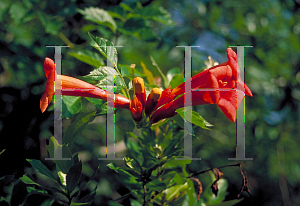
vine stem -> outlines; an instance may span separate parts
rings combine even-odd
[[[206,170],[193,174],[192,174],[189,176],[187,177],[190,178],[194,176],[198,176],[197,175],[205,173],[209,171],[213,170],[213,168]],[[219,169],[227,167],[239,166],[240,168],[241,164],[242,163],[236,163],[238,164],[227,165],[219,167],[216,167]]]
[[[143,206],[146,206],[146,187],[143,181],[143,197],[144,199]]]

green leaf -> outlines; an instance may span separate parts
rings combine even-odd
[[[187,182],[181,185],[177,185],[169,188],[163,191],[161,194],[157,195],[158,196],[162,196],[164,192],[166,195],[165,199],[168,201],[170,201],[174,199],[176,197],[178,198],[184,195],[185,195],[186,192],[189,186]]]
[[[185,111],[185,108],[180,108],[175,111],[184,119],[185,117],[185,112],[186,114],[186,118],[185,120],[190,122],[204,129],[206,129],[211,130],[206,126],[213,126],[200,116],[198,112],[192,111]]]
[[[143,8],[139,10],[135,16],[141,15],[139,16],[146,19],[151,19],[158,22],[165,24],[170,25],[170,26],[174,24],[173,19],[172,21],[171,15],[167,10],[162,7],[143,7]]]
[[[123,175],[125,176],[134,177],[132,178],[137,178],[139,175],[135,173],[137,175],[135,176],[130,173],[131,172],[125,171],[127,170],[120,167],[115,166],[113,163],[109,163],[107,166],[111,169],[118,173]]]
[[[60,179],[61,184],[64,186],[66,186],[67,185],[66,180],[66,174],[61,171],[58,171],[57,173]]]
[[[176,115],[170,119],[174,120],[181,128],[184,128],[184,121],[183,117],[182,119],[180,115]]]
[[[187,179],[187,182],[189,186],[188,191],[187,189],[186,201],[188,204],[189,205],[195,205],[196,201],[197,203],[197,199],[196,195],[193,181],[191,179]]]
[[[34,188],[36,187],[27,186],[26,189],[27,187],[27,192],[30,193],[38,193],[47,194],[48,192],[44,190],[38,189]]]
[[[167,88],[169,84],[169,81],[168,80],[161,70],[152,56],[150,56],[150,60],[151,60],[153,66],[155,66],[161,75],[164,82],[165,89],[166,88]]]
[[[32,180],[27,176],[25,174],[20,178],[23,183],[31,185],[33,184],[34,185],[41,186],[41,185],[37,183]]]
[[[174,25],[174,21],[172,19],[171,15],[167,10],[162,7],[157,8],[160,10],[161,15],[154,16],[154,14],[152,18],[152,19],[156,21],[170,26]]]
[[[121,3],[120,6],[125,10],[130,12],[134,12],[134,10],[124,3]]]
[[[104,57],[114,65],[117,67],[118,58],[117,55],[117,48],[116,50],[115,46],[113,50],[112,47],[114,44],[108,40],[103,38],[97,37],[96,38],[88,32],[89,37],[90,35],[91,40],[90,45],[97,49]]]
[[[67,119],[78,113],[82,108],[82,104],[81,97],[69,96],[64,96],[66,95],[62,96],[62,105],[63,117],[67,118]]]
[[[53,35],[57,35],[59,30],[62,28],[62,23],[59,19],[55,18],[52,18],[45,15],[46,14],[39,11],[38,11],[36,12],[42,24],[45,28],[45,32]]]
[[[208,203],[210,205],[216,204],[217,203],[221,203],[225,198],[227,194],[228,183],[226,179],[222,178],[218,180],[218,194],[216,198],[215,195],[211,193],[210,199]]]
[[[58,148],[60,148],[61,151],[62,149],[62,158],[72,158],[72,155],[69,149],[66,145],[59,145],[57,141],[54,137],[51,137],[49,143],[49,145],[46,145],[48,151],[51,158],[54,158],[54,154],[57,153]],[[72,160],[53,160],[61,171],[66,174],[68,172],[72,165]]]
[[[63,140],[63,144],[64,144],[70,148],[71,148],[76,138],[78,137],[88,124],[90,122],[94,120],[96,111],[92,111],[94,112],[88,112],[86,113],[82,112],[77,115],[74,121],[67,129],[64,135]]]
[[[108,13],[109,13],[111,17],[120,19],[121,21],[125,22],[126,20],[123,16],[118,13],[112,11],[108,11]]]
[[[85,19],[101,25],[103,25],[109,27],[115,34],[117,27],[116,23],[114,20],[108,12],[102,9],[93,7],[88,7],[90,8],[85,8],[84,10],[78,9],[76,10],[83,15]]]
[[[166,161],[168,162],[165,163],[165,167],[168,168],[182,167],[186,167],[186,165],[191,163],[191,159],[189,157],[175,156],[173,157]],[[175,160],[178,158],[187,158],[187,160]]]
[[[83,203],[79,203],[71,202],[70,206],[75,206],[86,205],[90,205],[90,202]]]
[[[0,1],[0,20],[2,23],[4,16],[6,15],[6,11],[7,12],[10,5],[10,2],[4,1]]]
[[[132,199],[130,199],[131,206],[142,206],[142,204],[136,200]]]
[[[182,83],[184,82],[184,76],[181,74],[175,74],[171,81],[170,82],[171,89],[172,89],[178,86]]]
[[[44,201],[41,205],[42,206],[51,206],[55,200],[53,199],[48,199]]]
[[[113,85],[114,87],[114,92],[119,92],[119,90],[125,87],[126,87],[126,85],[124,81],[119,75],[117,71],[113,68],[104,66],[99,66],[101,67],[97,68],[90,72],[91,73],[83,77],[98,81],[100,82],[95,86],[102,88],[106,88],[108,84],[109,85]],[[109,78],[109,82],[107,76],[114,76],[114,78]]]
[[[173,68],[169,70],[168,71],[166,75],[167,78],[170,83],[171,81],[176,74],[180,74],[180,69],[178,67],[174,67],[176,68]]]
[[[161,191],[166,189],[167,187],[167,185],[163,182],[159,181],[161,180],[155,179],[157,180],[154,180],[150,182],[149,181],[146,185],[146,188],[154,191]]]
[[[122,181],[128,184],[136,184],[138,183],[137,179],[139,178],[139,174],[133,171],[134,170],[119,168],[121,167],[117,167],[112,163],[111,163],[107,165],[108,167],[118,173],[122,177]]]
[[[42,164],[40,160],[30,159],[26,159],[31,165],[32,167],[40,173],[52,179],[57,183],[56,178],[50,170],[43,164]]]
[[[103,60],[98,53],[93,52],[88,50],[75,50],[77,51],[69,52],[68,54],[73,57],[79,60],[92,66],[97,68],[104,65],[104,61]]]
[[[92,80],[102,80],[106,78],[107,76],[111,76],[118,75],[118,73],[114,68],[105,66],[100,66],[100,67],[95,69],[88,74],[89,75],[87,75],[83,77],[88,78]]]
[[[23,5],[19,2],[15,2],[17,3],[13,3],[10,8],[9,12],[11,17],[17,25],[18,24],[19,24],[21,20],[25,15],[28,11],[27,9],[23,7]]]
[[[52,19],[48,21],[47,22],[47,23],[45,27],[45,32],[48,33],[52,34],[53,35],[57,35],[59,31],[62,27],[62,22],[57,19]]]
[[[67,190],[69,194],[73,191],[78,184],[81,176],[82,166],[81,160],[80,162],[79,162],[72,166],[67,174],[66,181],[67,179]]]
[[[93,98],[85,97],[85,99],[86,99],[93,104],[96,108],[97,112],[101,112],[103,110],[102,106],[105,105],[106,101],[104,100]]]

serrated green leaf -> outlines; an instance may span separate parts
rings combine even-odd
[[[77,51],[69,52],[68,54],[73,57],[79,60],[92,66],[97,68],[104,65],[104,61],[103,60],[98,53],[92,52],[93,51],[83,50],[75,50]]]
[[[92,111],[94,112],[89,112],[85,113],[83,112],[78,114],[75,119],[67,129],[63,137],[63,144],[71,148],[75,140],[81,133],[88,124],[90,122],[94,120],[96,111]]]
[[[67,182],[67,190],[69,194],[73,191],[78,184],[81,176],[82,166],[81,160],[80,162],[79,162],[72,166],[67,174],[66,180]]]
[[[40,160],[30,159],[26,159],[31,165],[32,167],[40,173],[52,179],[57,183],[56,178],[50,170],[43,164],[42,164]]]
[[[62,96],[62,117],[67,119],[78,113],[82,108],[82,104],[81,97],[69,96]]]
[[[108,27],[115,33],[117,28],[116,22],[114,20],[108,12],[102,9],[94,7],[91,7],[87,8],[83,9],[85,10],[77,9],[77,11],[83,15],[85,19],[101,25],[104,25]]]
[[[212,126],[211,124],[206,121],[206,120],[202,118],[198,112],[192,111],[186,111],[185,108],[180,108],[175,111],[184,119],[186,117],[186,119],[185,120],[190,122],[204,129],[206,129],[211,130],[206,126]],[[186,116],[185,115],[186,112]]]
[[[100,67],[95,69],[88,74],[89,75],[87,75],[83,77],[88,78],[92,80],[102,80],[106,78],[108,76],[118,75],[118,73],[114,68],[105,66],[100,66]]]
[[[58,147],[61,151],[62,149],[62,158],[72,158],[72,155],[69,149],[66,145],[59,145],[57,141],[54,137],[51,137],[49,143],[49,145],[46,145],[46,147],[48,151],[51,158],[54,158],[54,154],[57,153]],[[53,160],[61,171],[66,174],[69,170],[72,165],[72,161],[71,159],[69,160]]]
[[[117,50],[115,46],[113,49],[114,44],[108,40],[103,38],[97,37],[96,38],[88,32],[88,36],[89,35],[91,40],[90,45],[92,46],[100,52],[107,60],[111,62],[111,64],[115,66],[117,68],[118,59],[117,54]]]

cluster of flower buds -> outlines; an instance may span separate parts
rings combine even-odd
[[[137,122],[140,122],[142,119],[144,114],[148,117],[150,116],[156,107],[157,104],[160,98],[162,93],[161,89],[157,88],[153,88],[147,98],[146,97],[146,92],[144,84],[144,80],[140,77],[135,77],[133,80],[133,84],[134,96],[130,104],[129,108],[132,114],[133,119]]]

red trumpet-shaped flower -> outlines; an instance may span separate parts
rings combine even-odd
[[[130,100],[123,96],[116,94],[111,93],[101,89],[93,85],[79,79],[68,76],[62,75],[57,75],[55,69],[55,65],[52,59],[48,58],[45,58],[44,65],[45,74],[47,78],[46,88],[42,97],[40,101],[40,107],[42,112],[44,112],[50,103],[55,92],[54,85],[55,87],[55,79],[61,79],[61,95],[76,96],[89,97],[101,99],[106,100],[108,95],[114,95],[114,106],[118,108],[122,108],[129,109]],[[63,91],[67,89],[69,91]],[[110,105],[112,104],[107,104]]]
[[[189,91],[192,92],[191,99],[193,100],[189,103],[184,104],[185,92],[185,82],[173,89],[168,88],[164,90],[151,118],[151,122],[154,123],[162,119],[176,115],[176,109],[186,106],[208,104],[217,104],[230,121],[234,122],[236,119],[236,110],[240,104],[244,96],[244,92],[247,96],[252,96],[251,90],[241,81],[240,72],[237,62],[237,55],[230,47],[227,50],[228,61],[203,71],[194,76],[190,80],[192,89],[211,89],[208,91]],[[237,90],[229,90],[233,88],[237,88]],[[176,100],[176,96],[180,96]],[[221,90],[226,89],[228,90]]]

